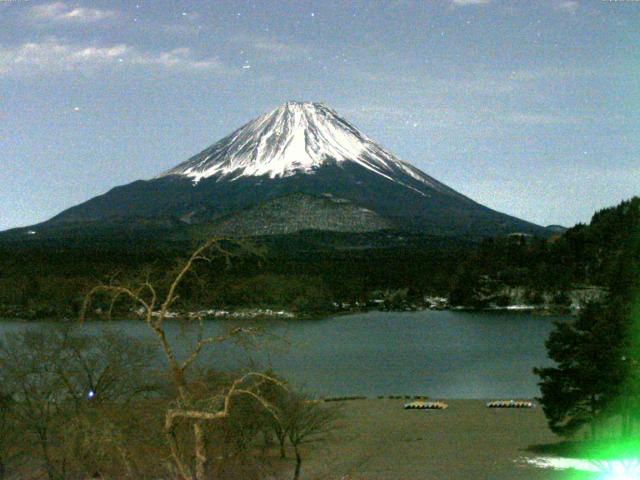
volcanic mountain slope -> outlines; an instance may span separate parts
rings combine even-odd
[[[319,230],[342,232],[365,232],[388,229],[393,229],[394,225],[374,212],[363,207],[359,207],[344,199],[335,199],[329,193],[321,197],[317,197],[301,194],[293,194],[277,198],[265,203],[213,221],[206,230],[217,235],[228,236],[281,235],[308,229],[310,225]]]
[[[270,230],[265,223],[267,209],[278,208],[278,232],[314,229],[365,231],[390,228],[421,231],[427,234],[485,236],[517,232],[544,234],[544,229],[528,222],[494,211],[473,201],[398,158],[374,142],[324,104],[295,102],[287,103],[253,120],[198,154],[155,178],[122,186],[65,211],[38,227],[84,226],[117,223],[156,222],[160,224],[213,223],[229,234],[247,235],[264,233]]]

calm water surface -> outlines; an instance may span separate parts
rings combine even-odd
[[[532,374],[532,367],[550,365],[543,345],[555,320],[566,320],[567,317],[544,317],[519,313],[490,313],[439,311],[416,312],[373,312],[328,318],[321,320],[260,323],[277,339],[266,337],[258,341],[258,351],[250,349],[250,354],[236,345],[226,345],[207,356],[203,363],[214,367],[234,368],[254,362],[263,365],[271,364],[275,370],[310,393],[326,396],[361,395],[413,395],[420,394],[444,398],[498,398],[533,397],[538,395],[537,377]],[[114,328],[131,337],[154,338],[141,321],[89,322],[82,327],[88,332],[97,332],[105,328]],[[171,340],[183,355],[195,337],[194,329],[181,327],[176,321],[168,326]],[[27,323],[0,321],[0,333],[28,328],[50,328],[50,323]],[[206,334],[219,334],[231,324],[227,321],[213,321],[206,324]],[[286,343],[276,338],[284,338]]]

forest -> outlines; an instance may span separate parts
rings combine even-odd
[[[581,228],[574,234],[582,236],[582,248],[593,256],[593,261],[580,267],[608,287],[608,296],[600,301],[589,303],[572,322],[557,322],[546,343],[548,355],[554,362],[554,366],[533,369],[540,379],[541,403],[550,428],[553,432],[566,438],[567,442],[552,446],[546,450],[559,454],[593,459],[622,458],[637,454],[639,446],[640,404],[640,277],[640,212],[638,198],[614,208],[596,214],[589,228]]]
[[[503,292],[509,288],[523,288],[533,304],[546,292],[558,305],[567,304],[566,291],[587,285],[607,287],[626,258],[629,244],[637,233],[640,199],[636,197],[594,214],[589,224],[579,224],[565,231],[545,238],[515,235],[480,240],[474,239],[427,236],[414,232],[385,231],[360,234],[308,231],[287,235],[246,239],[253,253],[235,258],[230,266],[213,263],[198,269],[198,276],[187,280],[177,308],[188,310],[213,307],[230,309],[255,307],[285,309],[302,314],[325,314],[331,312],[334,304],[359,302],[365,304],[383,291],[404,291],[408,302],[420,303],[425,294],[449,297],[451,304],[481,309],[489,302],[508,304]],[[206,229],[188,231],[150,230],[104,233],[66,238],[0,240],[0,317],[32,319],[73,317],[77,315],[85,293],[96,283],[134,277],[142,272],[160,284],[167,281],[176,264],[207,236]]]
[[[403,285],[393,273],[382,284],[383,267],[408,260],[411,253],[442,275],[431,277],[415,265],[405,266],[403,273],[415,275],[421,289],[459,288],[465,278],[472,299],[491,281],[544,289],[563,289],[579,283],[599,284],[610,292],[603,300],[586,305],[572,321],[558,321],[546,344],[554,366],[534,369],[540,380],[542,408],[552,431],[566,438],[567,442],[535,446],[534,450],[588,457],[638,451],[639,349],[640,199],[636,198],[595,214],[589,225],[579,225],[552,239],[539,239],[516,236],[465,245],[462,240],[439,257],[434,250],[420,251],[418,238],[408,249],[394,248],[385,265],[373,263],[366,248],[351,264],[328,248],[315,257],[307,247],[322,234],[301,234],[287,262],[273,260],[285,251],[275,238],[263,243],[211,238],[179,262],[178,246],[165,245],[162,249],[132,248],[109,250],[84,251],[78,263],[80,249],[22,246],[32,255],[27,262],[5,254],[3,280],[8,288],[19,273],[28,282],[21,294],[36,292],[46,308],[57,308],[47,297],[74,299],[73,317],[82,321],[130,313],[134,309],[156,339],[155,344],[127,340],[106,329],[103,335],[85,335],[77,321],[4,335],[0,347],[0,477],[42,475],[51,480],[66,478],[156,478],[167,475],[183,479],[204,479],[214,472],[216,478],[263,478],[270,475],[289,475],[298,480],[308,450],[304,445],[329,439],[340,424],[340,407],[305,396],[266,368],[224,373],[216,368],[215,355],[203,363],[198,361],[205,351],[230,341],[245,342],[249,349],[253,338],[262,334],[258,324],[230,323],[225,333],[215,337],[203,337],[203,318],[190,319],[200,331],[185,354],[178,355],[165,327],[176,304],[188,307],[224,300],[228,304],[278,303],[284,297],[301,309],[316,308],[337,297],[339,290],[326,287],[342,274],[334,269],[349,265],[351,295],[367,294],[360,280],[368,276],[367,288],[396,287]],[[372,255],[382,262],[384,249],[377,248]],[[30,279],[28,268],[35,268],[35,258],[42,262]],[[57,285],[52,273],[69,282]],[[455,257],[464,251],[466,260],[456,263]]]

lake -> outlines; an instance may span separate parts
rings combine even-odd
[[[275,371],[312,394],[327,396],[365,395],[369,397],[395,395],[425,395],[442,398],[531,398],[538,395],[537,378],[532,372],[533,367],[550,365],[544,346],[554,320],[565,320],[569,317],[538,316],[524,313],[437,311],[413,312],[372,312],[332,317],[320,320],[276,322],[262,322],[265,332],[273,335],[258,340],[258,350],[251,349],[251,360],[262,365],[271,364]],[[245,350],[233,345],[225,345],[206,357],[203,363],[220,368],[233,368],[249,364],[250,360]],[[114,328],[131,337],[154,338],[144,323],[134,320],[114,322],[89,322],[82,327],[88,332],[96,332],[105,328]],[[195,329],[182,327],[179,322],[169,322],[169,337],[177,346],[176,350],[183,354],[195,337]],[[30,323],[3,321],[0,325],[0,333],[28,328],[47,328],[52,325],[46,322]],[[229,321],[206,322],[206,334],[219,334],[230,325]]]

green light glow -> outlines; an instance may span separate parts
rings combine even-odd
[[[574,457],[587,460],[597,467],[598,472],[594,478],[598,480],[640,480],[640,276],[640,232],[636,231],[623,251],[621,258],[619,276],[615,289],[611,291],[611,311],[615,312],[605,321],[620,320],[623,326],[624,345],[619,354],[621,359],[625,379],[620,386],[618,396],[604,413],[602,420],[597,422],[597,437],[580,442]],[[585,478],[585,472],[573,472],[567,475],[567,479]]]
[[[637,460],[628,460],[626,461],[607,461],[595,462],[599,470],[603,474],[598,478],[601,480],[640,480],[640,462]]]

